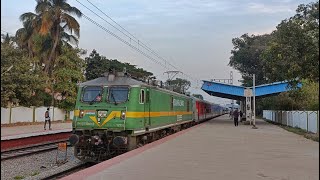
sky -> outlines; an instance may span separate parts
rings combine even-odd
[[[178,70],[184,73],[175,77],[189,79],[192,84],[191,93],[202,94],[206,100],[219,104],[229,104],[230,100],[210,96],[201,90],[202,80],[219,79],[229,79],[231,70],[233,73],[234,85],[240,85],[241,74],[228,66],[232,48],[232,38],[239,37],[245,33],[258,35],[272,32],[281,21],[294,15],[298,4],[307,4],[313,1],[299,0],[185,0],[159,0],[155,1],[147,0],[88,0],[105,13],[103,14],[86,0],[67,0],[69,4],[78,8],[86,15],[120,38],[161,63],[164,67],[151,60],[84,18],[77,19],[80,24],[80,37],[78,47],[87,50],[87,57],[94,48],[102,55],[110,59],[116,59],[122,62],[128,62],[153,73],[158,79],[165,81],[166,77],[165,71]],[[1,33],[8,32],[15,35],[16,30],[23,26],[18,17],[25,12],[34,12],[36,0],[2,0],[1,5]],[[142,47],[141,43],[145,44],[162,58],[158,58]],[[121,28],[108,18],[106,14],[127,31],[122,30],[127,36],[117,30]],[[87,7],[82,6],[80,2]],[[129,38],[132,34],[134,37]]]

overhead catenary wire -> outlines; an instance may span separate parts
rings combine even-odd
[[[167,63],[172,67],[177,70],[179,69],[173,65],[166,60],[153,50],[142,42],[131,33],[128,31],[114,20],[108,15],[104,12],[98,7],[91,2],[92,1],[87,0],[87,2],[88,2],[93,6],[99,11],[107,17],[113,22],[117,25],[123,30],[128,33],[131,37],[130,37],[121,31],[119,30],[121,32],[126,36],[130,38],[132,37],[132,38],[136,39],[141,46],[147,50],[148,50],[157,57],[162,60],[166,62],[164,63]],[[114,27],[113,24],[112,26]],[[110,24],[109,22],[108,24]]]
[[[130,39],[130,43],[132,41],[136,43],[144,49],[156,56],[158,58],[164,61],[165,61],[165,65],[168,64],[173,67],[177,69],[176,67],[171,64],[163,58],[153,51],[153,50],[143,43],[129,32],[120,25],[117,23],[109,16],[96,6],[94,4],[87,0],[90,4],[91,4],[115,23],[122,29],[125,31],[125,32],[124,32],[115,26],[99,15],[91,9],[89,8],[78,0],[75,0],[85,8],[94,14],[107,23],[114,28],[120,32],[125,36]],[[128,33],[125,33],[126,31]]]
[[[178,68],[170,63],[162,57],[149,47],[143,43],[131,33],[124,28],[105,13],[99,8],[91,2],[88,0],[87,1],[98,10],[106,16],[114,23],[119,26],[122,30],[121,30],[114,25],[109,22],[105,19],[89,8],[78,0],[76,0],[76,1],[88,10],[94,14],[107,23],[120,32],[130,40],[130,42],[127,41],[122,38],[103,26],[87,16],[83,14],[84,17],[91,22],[116,38],[140,53],[149,59],[155,62],[160,65],[164,68],[168,70],[167,65],[166,67],[167,64],[174,68],[174,69],[179,70]],[[141,47],[158,58],[162,60],[166,64],[163,64],[140,49],[139,47]],[[199,80],[183,72],[182,71],[182,75],[191,79],[197,81]],[[132,41],[138,44],[138,48],[130,43]]]
[[[139,49],[128,42],[112,32],[95,21],[90,18],[84,14],[82,14],[82,16],[97,26],[103,30],[116,38],[133,49],[137,51],[149,59],[153,61],[161,66],[166,69],[167,69],[165,65],[164,65],[160,62],[155,59]]]

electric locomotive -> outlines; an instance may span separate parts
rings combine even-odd
[[[221,114],[222,113],[212,111],[211,104],[200,99],[175,92],[156,86],[132,78],[125,73],[121,72],[109,72],[104,76],[79,84],[79,87],[72,125],[73,129],[73,134],[69,139],[70,143],[74,146],[74,153],[77,158],[83,161],[90,162],[100,162],[148,143],[191,126],[203,120],[208,119]]]
[[[84,161],[99,162],[147,143],[190,126],[193,124],[192,99],[188,96],[147,84],[129,77],[124,72],[111,72],[105,76],[79,84],[79,88],[73,121],[72,125],[73,129],[73,134],[69,139],[71,143],[75,145],[75,156]]]

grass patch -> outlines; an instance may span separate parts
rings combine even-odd
[[[31,175],[31,176],[35,176],[39,174],[39,172],[33,172]]]
[[[264,119],[266,122],[276,125],[277,125],[286,130],[290,132],[294,132],[293,133],[301,135],[308,139],[310,139],[314,141],[319,142],[319,134],[316,134],[308,132],[306,130],[296,127],[292,127],[284,125],[268,120]]]
[[[24,179],[26,177],[22,176],[15,176],[14,179],[17,180]]]

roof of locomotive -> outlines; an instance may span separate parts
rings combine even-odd
[[[80,87],[87,86],[102,86],[109,85],[107,86],[120,85],[130,85],[128,86],[137,85],[147,85],[146,83],[130,78],[123,76],[116,76],[113,81],[109,81],[107,77],[101,77],[88,81],[84,82],[79,84]]]
[[[140,86],[140,85],[152,87],[157,89],[163,91],[181,96],[183,96],[198,100],[199,101],[205,102],[209,104],[214,104],[214,103],[204,100],[198,98],[193,96],[189,96],[165,89],[158,87],[149,85],[149,84],[143,82],[132,78],[133,77],[123,76],[116,76],[115,75],[114,80],[110,81],[109,82],[108,77],[105,76],[94,79],[79,84],[80,87],[89,86],[110,86],[119,85],[119,86],[123,85],[136,86]]]
[[[166,89],[151,85],[142,81],[131,78],[133,77],[125,76],[115,76],[113,80],[111,81],[109,81],[107,76],[103,76],[89,81],[84,82],[79,84],[79,87],[90,86],[126,86],[124,85],[133,86],[143,86],[150,87],[163,91],[173,94],[181,96],[190,97],[183,94],[182,94],[172,91]]]

